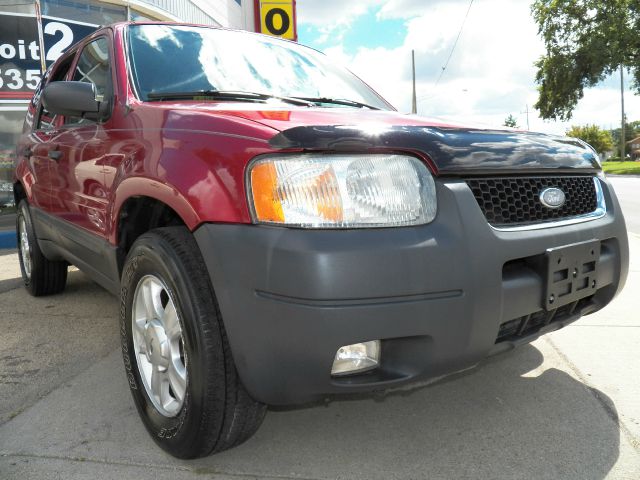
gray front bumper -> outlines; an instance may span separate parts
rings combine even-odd
[[[556,329],[606,305],[624,285],[628,267],[628,241],[620,207],[608,182],[602,181],[608,212],[603,218],[569,226],[514,232],[497,231],[488,225],[464,180],[437,181],[438,215],[430,225],[402,228],[321,231],[250,225],[204,224],[195,231],[216,294],[237,368],[246,387],[256,399],[269,404],[296,404],[335,394],[379,390],[452,373],[474,365],[487,356]],[[544,255],[546,249],[594,239],[602,240],[596,294],[555,317],[552,323],[523,335],[496,342],[501,324],[543,310],[544,273],[520,263],[520,259]],[[330,372],[334,356],[339,346],[382,338],[381,368],[369,373],[350,377],[332,378]]]

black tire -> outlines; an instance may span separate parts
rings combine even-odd
[[[40,249],[30,213],[29,205],[25,199],[19,202],[16,218],[16,231],[20,265],[24,286],[32,296],[42,296],[60,293],[64,290],[67,278],[68,264],[64,261],[52,261],[45,258]],[[21,240],[24,232],[28,241],[28,252],[24,248],[25,243]],[[25,256],[31,260],[26,260],[31,265],[25,265]]]
[[[120,318],[123,356],[130,389],[142,421],[155,442],[163,449],[175,457],[185,459],[201,457],[237,446],[252,436],[262,423],[267,407],[252,399],[242,384],[236,370],[215,296],[199,249],[191,233],[184,227],[167,227],[153,230],[139,237],[131,248],[125,263],[122,279]],[[143,381],[135,351],[132,329],[133,303],[136,289],[143,279],[151,276],[160,280],[166,288],[165,296],[173,301],[182,331],[182,346],[185,354],[186,390],[180,410],[172,417],[162,414],[154,404]]]

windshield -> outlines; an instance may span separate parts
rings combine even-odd
[[[171,93],[204,91],[253,92],[281,97],[296,97],[349,100],[387,110],[391,107],[370,88],[347,70],[330,62],[326,56],[314,50],[294,43],[243,32],[222,30],[202,27],[148,24],[129,26],[129,54],[133,81],[139,97],[148,102],[150,94]],[[317,102],[325,106],[348,108],[350,105]]]

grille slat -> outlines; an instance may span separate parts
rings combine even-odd
[[[512,341],[537,333],[545,326],[551,323],[565,321],[571,318],[577,310],[579,316],[582,307],[583,308],[593,303],[593,296],[587,297],[549,312],[540,311],[504,322],[499,327],[499,331],[495,343],[500,343],[506,341]]]
[[[597,207],[597,196],[594,183],[594,178],[589,176],[554,176],[552,177],[510,177],[470,179],[466,180],[488,222],[494,226],[504,226],[525,225],[569,218],[594,212]],[[539,195],[545,188],[555,187],[561,189],[565,193],[566,201],[562,207],[555,209],[547,208],[540,202]]]

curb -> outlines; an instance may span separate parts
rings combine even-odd
[[[0,249],[15,249],[17,246],[16,232],[13,229],[8,231],[0,231]]]

